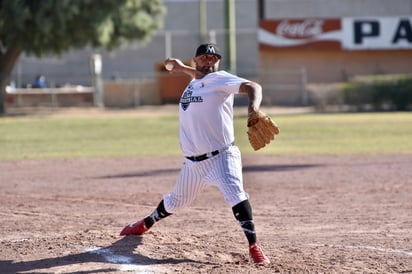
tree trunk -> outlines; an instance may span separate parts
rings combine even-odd
[[[4,114],[5,112],[6,86],[9,84],[11,73],[15,65],[17,60],[21,53],[21,49],[20,48],[16,46],[11,46],[13,47],[8,48],[5,53],[1,53],[0,56],[0,115]]]

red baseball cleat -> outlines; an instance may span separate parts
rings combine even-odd
[[[249,251],[250,257],[253,261],[256,264],[260,264],[265,265],[270,264],[270,260],[266,257],[261,249],[256,243],[253,244],[249,246]]]
[[[149,230],[146,226],[144,219],[141,220],[136,222],[128,225],[125,227],[123,229],[120,233],[121,236],[130,235],[141,235],[147,231]]]

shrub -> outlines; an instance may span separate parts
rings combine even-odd
[[[408,110],[412,105],[412,75],[383,75],[377,76],[358,77],[347,83],[343,89],[343,102],[344,104],[356,106],[359,110],[363,109],[365,105],[372,106],[373,110],[391,109],[400,110]]]

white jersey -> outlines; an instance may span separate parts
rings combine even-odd
[[[234,142],[233,111],[234,94],[238,93],[241,83],[250,81],[224,71],[219,71],[208,74],[201,79],[194,79],[190,82],[181,96],[179,108],[180,122],[180,145],[184,156],[192,156],[204,154],[212,151],[224,148]]]

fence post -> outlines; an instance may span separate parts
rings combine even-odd
[[[58,106],[57,93],[56,95],[57,91],[54,87],[51,91],[51,100],[52,106],[53,108],[57,108]]]
[[[165,59],[172,57],[172,35],[170,31],[164,33],[165,35]]]
[[[104,107],[104,105],[103,82],[101,73],[102,71],[102,59],[100,54],[93,54],[90,59],[90,63],[91,71],[93,79],[94,91],[94,105],[98,107]]]
[[[300,71],[301,77],[301,84],[300,82],[301,90],[301,100],[302,105],[307,106],[309,102],[308,93],[306,86],[307,86],[307,75],[305,67],[301,67]]]

